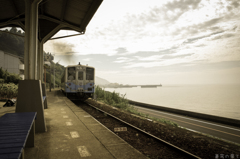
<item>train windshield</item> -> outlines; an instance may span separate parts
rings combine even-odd
[[[75,67],[69,67],[68,70],[68,80],[72,80],[70,81],[75,80]]]
[[[92,68],[88,68],[87,66],[86,71],[86,80],[94,80],[94,69]]]

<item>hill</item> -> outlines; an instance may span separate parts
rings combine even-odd
[[[24,56],[24,39],[23,37],[19,37],[22,36],[24,36],[24,32],[20,32],[22,31],[16,29],[16,27],[13,27],[9,30],[3,30],[6,32],[0,32],[0,50],[16,55],[22,57]],[[21,35],[19,36],[17,36],[12,34],[14,34]],[[8,32],[10,33],[7,33]]]
[[[96,76],[95,81],[96,85],[100,85],[101,86],[110,84],[110,82],[102,78]]]

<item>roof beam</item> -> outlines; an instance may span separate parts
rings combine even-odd
[[[14,0],[10,0],[11,5],[12,3],[13,9],[16,15],[20,14],[19,13],[15,3],[14,4]]]
[[[93,0],[92,4],[91,5],[88,10],[88,11],[84,17],[80,24],[82,25],[79,27],[83,28],[87,28],[86,27],[90,21],[97,10],[101,4],[103,0]]]
[[[63,0],[62,7],[61,16],[60,20],[63,21],[64,21],[64,16],[66,12],[67,4],[67,0]]]
[[[59,20],[53,18],[47,17],[49,16],[39,15],[39,19],[43,19],[51,21],[55,23],[61,24],[63,27],[63,28],[66,27],[70,28],[81,33],[82,32],[84,32],[85,28],[78,27],[74,25],[70,24],[66,22],[63,22]]]
[[[40,10],[40,14],[43,15],[44,13],[44,3],[40,3],[39,6]]]
[[[21,28],[21,29],[25,31],[25,25],[21,22],[23,21],[19,21],[18,24]]]
[[[18,19],[12,20],[11,19],[4,21],[6,22],[0,23],[0,28],[6,27],[11,25],[15,25],[20,26],[24,31],[25,29],[25,28],[21,21],[25,21],[25,18],[20,18],[22,19]]]
[[[45,43],[46,42],[60,30],[63,26],[61,24],[56,27],[42,39],[42,42]]]
[[[49,39],[50,40],[60,39],[63,38],[76,36],[85,34],[83,33],[78,33],[80,34],[76,34],[65,36],[57,37]]]

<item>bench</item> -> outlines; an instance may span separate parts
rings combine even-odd
[[[8,113],[0,117],[0,159],[24,159],[24,148],[27,147],[34,147],[35,126],[35,120],[37,113],[35,112],[24,112],[20,113]]]

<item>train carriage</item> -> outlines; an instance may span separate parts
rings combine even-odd
[[[61,83],[61,89],[67,94],[65,95],[72,94],[70,95],[75,94],[81,97],[92,97],[95,90],[94,85],[95,87],[95,68],[90,66],[80,65],[80,62],[79,65],[70,65],[65,68],[65,72],[62,78]]]

